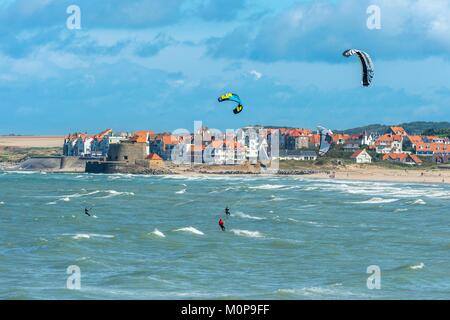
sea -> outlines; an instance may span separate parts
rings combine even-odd
[[[0,172],[0,299],[450,299],[450,186],[444,185],[307,179],[307,176],[290,177],[270,176],[156,176],[132,175],[57,174],[34,172]],[[225,222],[225,233],[219,228],[218,221],[221,216]],[[224,215],[225,206],[230,207],[231,215]]]

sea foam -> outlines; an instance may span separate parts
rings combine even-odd
[[[155,236],[163,238],[166,237],[164,233],[155,228],[153,232],[150,233],[154,235],[155,235]]]
[[[376,197],[374,197],[368,200],[355,202],[351,202],[351,203],[356,204],[375,204],[390,203],[398,201],[400,199],[387,199]]]
[[[238,210],[235,214],[231,214],[231,216],[234,216],[247,219],[258,220],[264,220],[267,218],[255,216],[249,215],[239,211]]]
[[[260,238],[265,237],[258,231],[251,231],[247,230],[231,229],[233,230],[229,230],[236,235],[241,236],[255,238]]]
[[[190,227],[186,227],[174,230],[174,231],[179,232],[183,232],[190,233],[198,235],[203,235],[205,234],[201,231],[191,226]]]

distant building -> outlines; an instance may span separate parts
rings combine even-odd
[[[361,142],[361,140],[347,140],[344,145],[343,147],[344,151],[349,151],[353,152],[360,148]]]
[[[164,167],[164,160],[158,155],[154,153],[152,153],[147,156],[149,168],[159,168]]]
[[[406,136],[407,134],[404,128],[403,127],[394,126],[390,127],[389,132],[389,133],[395,135]]]
[[[392,153],[388,154],[385,154],[382,159],[386,161],[400,162],[401,163],[413,165],[419,165],[423,163],[423,162],[417,155],[406,153]]]
[[[381,154],[396,153],[401,153],[402,151],[402,145],[403,137],[400,135],[389,134],[385,134],[379,137],[378,137],[374,144],[375,149],[377,153]]]
[[[317,154],[315,151],[301,150],[280,150],[279,155],[277,158],[280,160],[288,160],[307,161],[315,161],[317,158]]]
[[[368,152],[364,149],[360,150],[358,150],[353,153],[351,157],[356,163],[361,164],[366,163],[370,163],[372,162],[372,158]]]

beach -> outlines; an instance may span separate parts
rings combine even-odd
[[[413,183],[450,184],[450,170],[444,169],[433,169],[425,168],[422,170],[418,168],[393,169],[389,168],[378,167],[371,165],[354,165],[352,166],[347,166],[344,168],[336,168],[330,172],[335,172],[334,179],[341,180],[370,181],[383,181],[390,182]],[[321,173],[315,173],[307,176],[310,178],[329,179],[331,174],[327,172],[323,172]]]
[[[62,147],[64,142],[64,136],[0,136],[0,147],[7,147],[30,148],[49,148]]]

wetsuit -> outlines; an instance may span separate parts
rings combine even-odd
[[[89,216],[90,216],[89,211],[86,207],[85,209],[85,214]]]
[[[222,219],[223,218],[220,218],[219,223],[219,225],[223,232],[224,230],[225,232],[225,228],[224,223]]]
[[[230,211],[228,207],[226,207],[225,210],[226,215],[230,215]]]

